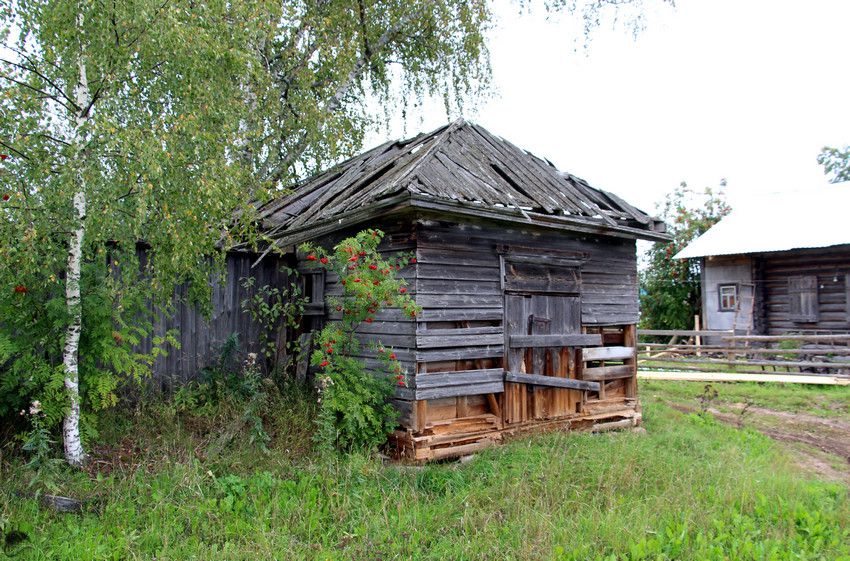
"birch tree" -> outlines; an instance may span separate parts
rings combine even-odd
[[[233,150],[245,144],[250,107],[241,101],[259,66],[251,48],[257,36],[270,32],[260,24],[242,27],[230,24],[268,13],[265,2],[209,2],[201,6],[187,2],[137,1],[85,2],[18,2],[6,15],[0,129],[2,147],[0,245],[0,305],[5,313],[0,333],[0,395],[7,414],[25,398],[39,397],[49,417],[61,419],[65,458],[76,467],[86,461],[81,435],[81,406],[87,402],[91,409],[115,404],[116,374],[140,378],[152,360],[133,349],[144,334],[138,297],[167,299],[177,283],[189,281],[196,299],[203,300],[212,266],[208,257],[222,254],[222,231],[233,231],[233,212],[249,202],[240,196],[249,177]],[[136,253],[138,241],[148,245],[148,264],[141,268]]]

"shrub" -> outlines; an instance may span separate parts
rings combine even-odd
[[[692,190],[684,182],[669,195],[660,209],[660,216],[668,224],[668,232],[674,238],[669,242],[656,242],[644,254],[644,266],[640,274],[640,327],[656,329],[692,329],[694,315],[700,312],[700,270],[699,261],[695,259],[676,259],[675,255],[731,211],[723,193],[707,188],[701,193]],[[721,188],[725,187],[725,179],[721,184]]]
[[[63,284],[55,274],[47,283],[39,283],[35,277],[19,277],[14,286],[1,287],[0,293],[0,425],[13,423],[30,435],[41,434],[43,443],[57,429],[69,405],[63,386],[62,348],[67,318]],[[97,413],[118,403],[118,388],[127,380],[140,381],[149,375],[151,366],[157,357],[166,353],[166,346],[180,347],[173,333],[152,339],[152,351],[139,353],[139,343],[152,332],[153,313],[145,296],[145,285],[143,280],[126,278],[127,283],[119,281],[116,271],[118,257],[109,266],[104,259],[85,263],[81,289],[84,312],[79,357],[79,375],[83,414],[82,425],[84,439],[90,439],[97,434]],[[21,415],[35,403],[39,404],[39,416]],[[39,454],[45,453],[40,444]]]
[[[383,443],[396,424],[397,412],[387,401],[393,394],[395,385],[406,385],[407,373],[393,350],[377,342],[372,348],[382,365],[382,372],[370,372],[361,358],[361,346],[355,335],[359,326],[373,322],[378,312],[385,306],[400,308],[406,315],[415,317],[420,310],[407,292],[406,282],[396,273],[415,260],[411,254],[399,254],[385,258],[377,251],[384,234],[381,230],[370,229],[342,241],[330,251],[307,244],[300,246],[308,261],[337,274],[344,292],[342,298],[328,298],[331,309],[339,314],[339,319],[331,322],[313,337],[315,350],[311,356],[311,364],[319,369],[318,380],[320,410],[318,417],[317,441],[323,449],[373,449]]]

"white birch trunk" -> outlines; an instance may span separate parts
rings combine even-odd
[[[83,245],[85,230],[86,208],[85,179],[81,170],[77,175],[77,189],[73,197],[74,217],[74,230],[69,238],[66,278],[66,306],[70,320],[66,330],[65,342],[63,351],[64,381],[70,404],[70,408],[63,422],[63,438],[65,457],[69,464],[76,467],[82,466],[86,459],[80,436],[80,405],[78,360],[80,335],[82,326],[82,311],[80,285]],[[86,71],[85,50],[81,49],[78,65],[78,83],[74,91],[76,108],[74,137],[76,143],[75,158],[71,165],[79,165],[84,151],[85,141],[83,128],[88,118],[88,106],[91,100]],[[79,36],[83,37],[83,14],[78,14]]]
[[[82,251],[85,230],[84,226],[86,211],[86,199],[84,191],[80,189],[74,196],[74,204],[76,227],[69,241],[68,258],[66,277],[66,304],[70,319],[66,332],[63,356],[63,363],[65,372],[64,383],[70,402],[70,408],[63,422],[63,437],[65,456],[70,465],[80,467],[86,460],[80,436],[80,408],[78,354],[82,320],[82,312],[80,286]]]

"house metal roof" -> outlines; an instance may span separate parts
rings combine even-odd
[[[691,258],[718,255],[730,255],[771,252],[805,248],[819,248],[837,245],[850,244],[850,181],[802,190],[758,196],[736,203],[729,214],[677,254],[675,258]]]
[[[519,148],[475,124],[459,120],[434,131],[405,140],[388,142],[341,163],[295,186],[290,193],[265,204],[258,209],[258,217],[267,234],[280,246],[293,244],[371,217],[407,206],[454,214],[537,223],[545,226],[583,231],[604,232],[644,239],[667,239],[663,223],[629,204],[615,194],[594,188],[578,177],[558,171],[551,163]]]

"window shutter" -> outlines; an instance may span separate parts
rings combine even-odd
[[[789,317],[790,321],[797,323],[812,323],[817,322],[819,318],[818,301],[818,284],[816,275],[800,276],[788,278],[788,287]]]
[[[579,267],[567,267],[548,264],[527,262],[513,262],[506,259],[505,268],[505,290],[509,291],[522,292],[580,294],[581,290],[581,271]]]

